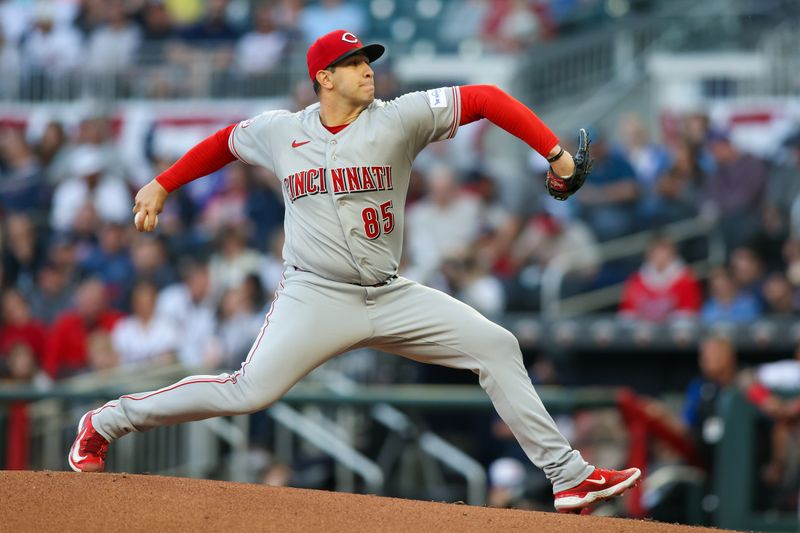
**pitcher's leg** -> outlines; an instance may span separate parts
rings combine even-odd
[[[387,298],[378,300],[377,314],[373,319],[377,344],[382,349],[424,362],[472,370],[478,374],[480,383],[491,399],[498,413],[508,425],[531,461],[543,470],[554,486],[554,492],[575,486],[591,474],[593,467],[588,465],[560,432],[538,396],[524,367],[518,342],[510,332],[488,320],[473,309],[443,293],[400,278],[393,291],[386,291]]]
[[[214,376],[191,376],[157,391],[126,395],[96,410],[91,420],[96,430],[109,441],[133,431],[144,431],[154,427],[220,416],[249,413],[266,407],[275,402],[298,381],[317,366],[368,336],[370,329],[363,307],[363,291],[359,300],[359,288],[341,290],[326,284],[316,285],[313,274],[292,272],[278,291],[261,331],[240,369],[233,373]]]

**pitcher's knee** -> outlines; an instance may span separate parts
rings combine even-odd
[[[519,343],[516,337],[509,331],[499,326],[489,341],[495,352],[506,357],[513,355],[521,355],[521,351]]]
[[[236,386],[234,405],[234,409],[237,413],[246,414],[262,410],[272,405],[280,399],[282,392],[267,386],[249,386],[245,383],[241,383]]]
[[[484,331],[479,340],[471,345],[472,349],[472,354],[478,358],[485,365],[502,364],[506,364],[511,360],[517,358],[521,359],[521,352],[519,344],[515,336],[507,330],[499,326],[496,326],[488,331]]]

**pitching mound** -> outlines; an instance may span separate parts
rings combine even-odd
[[[714,530],[634,520],[486,508],[369,496],[202,480],[122,474],[85,474],[61,472],[21,472],[1,471],[0,476],[0,530],[17,532],[76,531],[83,533],[94,531],[243,531],[310,532],[434,532],[483,533],[492,531],[559,532],[575,531],[600,533],[710,531]]]

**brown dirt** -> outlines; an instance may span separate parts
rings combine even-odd
[[[47,531],[113,532],[122,531],[219,531],[334,532],[399,532],[474,533],[521,531],[551,532],[590,531],[594,533],[707,532],[718,530],[635,520],[487,508],[369,496],[203,480],[109,473],[99,474],[56,472],[20,472],[2,471],[0,475],[0,531],[41,533]]]

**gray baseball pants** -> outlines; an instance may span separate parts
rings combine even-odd
[[[485,318],[472,308],[441,292],[400,277],[381,287],[364,287],[324,279],[310,272],[296,271],[290,268],[286,273],[262,328],[241,368],[230,374],[191,376],[160,390],[123,396],[96,410],[92,422],[97,431],[110,441],[119,438],[132,431],[145,431],[155,427],[216,417],[249,413],[264,409],[280,399],[291,387],[316,367],[337,355],[355,348],[372,347],[418,361],[474,371],[501,417],[508,425],[531,461],[545,472],[555,492],[573,487],[590,475],[593,469],[561,434],[539,398],[524,367],[518,342],[510,332]]]

